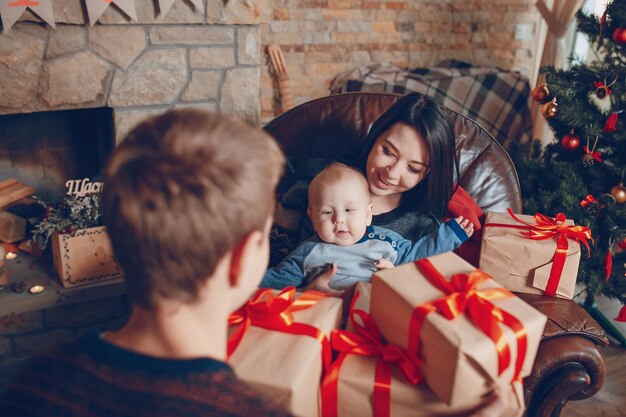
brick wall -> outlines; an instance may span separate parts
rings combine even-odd
[[[339,72],[374,63],[388,62],[401,67],[430,66],[443,60],[453,58],[481,65],[497,66],[504,69],[518,70],[525,74],[531,74],[535,59],[535,35],[541,17],[534,6],[535,0],[271,0],[272,10],[268,23],[261,24],[261,41],[264,47],[270,44],[279,44],[283,52],[296,104],[329,94],[329,83]],[[262,66],[261,83],[261,116],[263,121],[271,120],[277,110],[275,87],[267,66]]]

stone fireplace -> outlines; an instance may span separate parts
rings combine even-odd
[[[240,116],[254,124],[259,123],[259,67],[261,60],[259,25],[264,18],[266,0],[204,0],[205,11],[196,10],[190,1],[176,1],[166,15],[160,16],[156,0],[135,1],[138,22],[132,21],[115,6],[110,6],[95,25],[89,26],[83,0],[54,0],[53,5],[56,28],[49,27],[28,9],[8,33],[0,33],[0,114],[9,114],[98,107],[113,108],[115,133],[118,142],[138,120],[171,108],[194,106]]]
[[[71,147],[69,154],[79,160],[96,148],[98,157],[85,165],[101,164],[104,157],[124,136],[132,126],[145,117],[174,108],[198,107],[238,116],[255,125],[259,125],[261,52],[259,25],[267,19],[269,0],[203,0],[204,11],[195,10],[191,2],[183,0],[176,1],[166,15],[160,16],[156,0],[136,0],[137,21],[132,21],[114,5],[110,6],[95,25],[89,26],[83,0],[52,0],[56,28],[51,28],[28,10],[8,32],[0,33],[0,180],[41,164],[41,170],[55,160],[66,166],[64,153],[55,153],[59,147]],[[62,288],[51,272],[51,266],[20,255],[9,262],[10,282],[26,281],[26,290],[20,294],[9,287],[0,287],[0,389],[27,358],[40,349],[79,336],[88,331],[118,328],[124,323],[129,312],[122,280],[114,280],[84,287]],[[62,166],[54,174],[60,181],[89,175],[76,166],[76,175]],[[79,133],[76,139],[62,127],[81,125],[96,129]],[[34,283],[46,289],[38,294],[29,294],[28,290]],[[76,140],[92,140],[92,136],[105,136],[92,144],[76,143]],[[21,161],[20,169],[10,166],[14,161]],[[40,150],[49,143],[54,144],[46,151]],[[30,183],[27,175],[18,179]],[[43,160],[37,159],[42,153],[48,155]],[[23,157],[13,155],[18,148]]]

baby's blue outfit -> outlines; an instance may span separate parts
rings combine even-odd
[[[382,258],[389,259],[395,266],[438,254],[451,251],[469,238],[460,225],[453,219],[439,225],[438,230],[413,242],[388,229],[376,226],[369,226],[361,239],[353,245],[341,246],[324,242],[316,235],[302,243],[277,266],[267,270],[259,287],[281,289],[291,285],[302,286],[326,270],[333,261],[337,264],[337,271],[329,283],[330,289],[343,290],[358,282],[369,282],[373,274],[377,269],[374,262]]]

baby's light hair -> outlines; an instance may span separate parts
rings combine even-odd
[[[358,170],[345,164],[338,162],[333,162],[314,177],[309,186],[308,193],[309,208],[312,198],[313,193],[320,185],[333,185],[351,177],[356,177],[362,185],[367,196],[368,202],[371,202],[371,197],[367,181],[363,174]]]

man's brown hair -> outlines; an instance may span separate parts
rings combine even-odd
[[[263,229],[273,209],[275,186],[282,172],[284,159],[276,142],[264,132],[222,115],[205,111],[187,109],[171,111],[143,122],[133,129],[113,153],[105,171],[103,198],[103,217],[112,241],[115,255],[125,273],[129,295],[132,301],[145,308],[152,308],[155,297],[190,301],[196,298],[199,284],[212,275],[219,260],[250,232]]]

